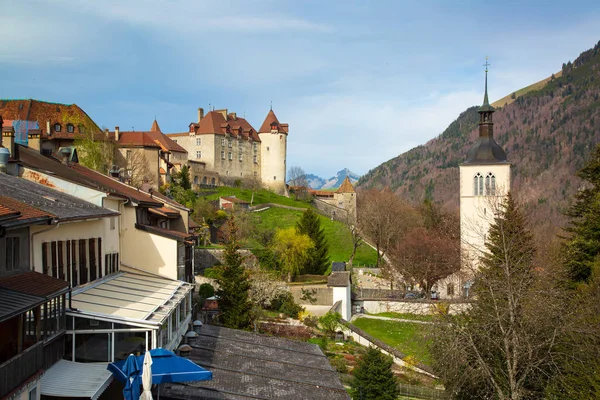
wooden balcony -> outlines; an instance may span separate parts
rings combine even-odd
[[[0,365],[0,399],[20,386],[25,381],[44,367],[44,347],[42,341],[32,346]]]

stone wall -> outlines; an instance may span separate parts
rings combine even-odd
[[[332,218],[338,221],[346,223],[348,216],[348,211],[344,209],[328,203],[322,200],[314,198],[313,200],[313,204],[321,214],[329,218]]]
[[[289,286],[290,291],[294,297],[295,302],[302,304],[307,304],[307,301],[301,300],[302,294],[302,289],[307,290],[314,290],[314,294],[313,296],[316,300],[314,305],[333,305],[333,290],[325,285],[318,286],[314,285],[297,285]]]
[[[449,312],[452,316],[470,309],[471,303],[469,302],[461,302],[457,301],[453,302],[422,301],[408,300],[397,300],[393,301],[379,300],[360,300],[352,302],[354,307],[364,307],[364,311],[368,313],[375,314],[385,312],[408,313],[424,315],[431,314],[435,306],[441,304],[449,305]]]

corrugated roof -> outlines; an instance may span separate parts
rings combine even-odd
[[[0,287],[0,321],[4,321],[22,313],[44,302],[45,298],[37,296],[26,294]]]
[[[188,292],[192,290],[193,286],[187,283],[163,278],[125,272],[121,272],[83,286],[80,286],[73,290],[72,307],[83,313],[100,314],[108,317],[112,317],[116,320],[131,319],[144,323],[160,324],[171,312]]]
[[[113,376],[111,372],[107,370],[107,363],[81,363],[64,360],[60,360],[46,371],[41,380],[41,394],[47,396],[89,398],[92,400],[97,400],[113,380]]]
[[[12,198],[28,205],[44,211],[56,216],[61,221],[77,220],[119,215],[119,213],[111,210],[100,207],[70,195],[51,189],[46,186],[23,179],[5,174],[0,174],[0,195]]]

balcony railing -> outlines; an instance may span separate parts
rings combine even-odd
[[[44,347],[42,341],[32,346],[0,365],[0,398],[2,398],[12,391],[17,388],[26,380],[44,367]]]

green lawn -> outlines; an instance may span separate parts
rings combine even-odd
[[[433,321],[433,316],[431,315],[422,315],[406,313],[386,312],[381,312],[383,313],[373,314],[373,315],[391,318],[404,319],[408,320],[425,321],[430,322],[428,321]]]
[[[427,345],[427,341],[425,338],[429,326],[415,323],[390,321],[364,318],[358,318],[352,322],[356,326],[387,344],[396,348],[408,356],[412,356],[424,364],[429,365],[431,360]]]
[[[341,222],[335,221],[320,215],[321,223],[329,244],[329,249],[330,261],[348,261],[352,251],[352,242],[351,235],[347,227]],[[302,211],[290,210],[273,207],[264,211],[252,213],[250,216],[253,220],[255,225],[258,229],[281,229],[295,226],[302,215]],[[361,245],[357,251],[354,261],[354,266],[363,265],[374,265],[376,262],[376,251],[366,245]],[[248,244],[254,246],[258,244],[251,242]]]
[[[261,189],[254,192],[254,197],[252,203],[253,206],[267,203],[273,203],[296,207],[303,208],[309,207],[309,203],[294,200],[294,199],[278,195],[265,189]],[[245,201],[251,202],[252,198],[252,190],[232,187],[221,186],[214,189],[208,190],[202,190],[198,192],[199,198],[205,198],[208,200],[217,200],[221,196],[234,196]]]

